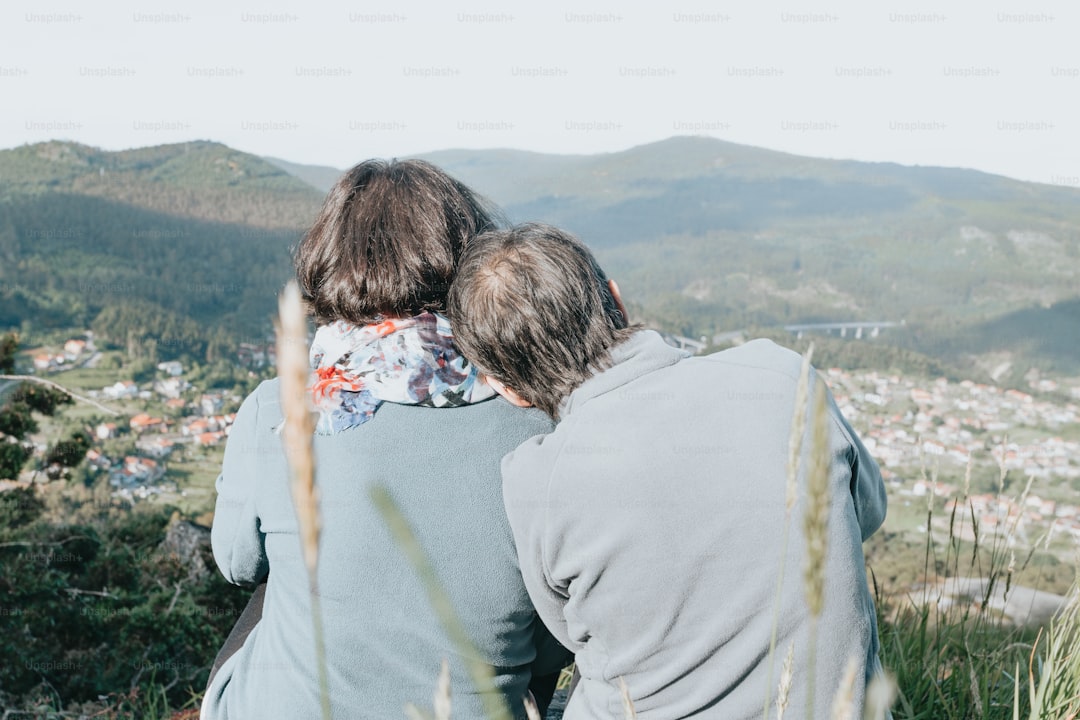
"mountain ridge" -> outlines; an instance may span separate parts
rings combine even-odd
[[[1080,189],[1019,181],[978,171],[803,157],[709,138],[682,136],[618,152],[589,155],[551,155],[515,150],[450,150],[421,154],[502,207],[509,221],[541,220],[572,230],[594,248],[602,264],[620,280],[640,317],[687,337],[709,336],[738,328],[840,320],[906,320],[903,332],[892,332],[888,342],[957,359],[968,353],[1009,351],[997,320],[1044,317],[1023,311],[1073,301],[1080,272]],[[246,257],[275,288],[289,273],[287,255],[323,200],[312,179],[333,182],[342,170],[249,155],[208,140],[109,153],[81,145],[54,141],[0,152],[0,258],[23,263],[20,277],[0,273],[0,284],[30,277],[60,295],[38,305],[42,315],[54,317],[64,297],[99,313],[103,305],[48,275],[55,262],[33,249],[35,239],[73,256],[97,276],[116,264],[117,254],[136,257],[134,240],[170,239],[146,224],[161,224],[181,248],[175,255],[213,288],[231,274],[243,277]],[[114,235],[138,229],[144,237],[117,243],[62,206],[69,197],[96,198],[105,205],[76,202],[82,213],[129,213],[128,223],[109,221]],[[228,314],[211,312],[206,303],[169,301],[173,280],[154,290],[158,305],[200,321],[217,323]],[[273,311],[265,292],[228,294],[248,323],[265,301],[264,317]],[[1080,348],[1055,342],[1051,362],[1080,371]],[[59,242],[75,226],[83,236],[81,244]],[[1025,348],[1047,347],[1042,340],[1025,337]],[[176,275],[158,267],[151,275],[159,280]],[[216,239],[209,244],[196,240],[208,232]]]
[[[265,335],[276,294],[290,274],[289,251],[316,214],[322,195],[317,191],[265,161],[215,142],[201,141],[110,152],[74,143],[51,141],[0,152],[0,328],[19,328],[25,333],[35,328],[72,327],[92,328],[106,341],[131,348],[151,348],[161,356],[218,357],[237,341]]]
[[[61,192],[111,199],[139,207],[184,217],[239,223],[264,228],[297,228],[306,225],[321,199],[319,192],[294,176],[257,157],[212,141],[196,141],[117,151],[106,151],[73,142],[49,141],[0,151],[0,198]],[[257,202],[259,195],[273,195],[273,202]]]

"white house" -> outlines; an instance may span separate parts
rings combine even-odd
[[[107,397],[113,399],[131,398],[138,396],[138,386],[131,380],[119,381],[113,385],[103,389],[103,394]]]
[[[183,374],[183,366],[181,362],[173,360],[160,363],[157,365],[157,369],[173,377],[179,376]]]

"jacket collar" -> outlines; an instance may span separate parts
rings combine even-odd
[[[564,419],[578,407],[596,397],[617,389],[655,370],[672,365],[690,356],[688,352],[669,346],[656,331],[642,329],[611,349],[610,363],[607,369],[598,372],[583,383],[559,404],[559,418]]]

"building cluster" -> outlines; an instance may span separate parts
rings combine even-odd
[[[841,410],[852,423],[898,493],[918,497],[932,496],[945,499],[946,516],[950,516],[956,503],[962,503],[964,518],[973,514],[980,528],[987,532],[1008,531],[1011,538],[1032,541],[1061,533],[1071,534],[1080,541],[1080,509],[1076,505],[1050,500],[1030,493],[1011,499],[997,493],[974,494],[952,483],[926,479],[939,473],[958,477],[966,475],[970,466],[981,473],[992,472],[997,479],[1004,471],[1040,487],[1080,479],[1080,442],[1075,439],[1080,416],[1077,388],[1062,387],[1057,381],[1040,380],[1036,395],[972,382],[950,382],[944,378],[922,381],[876,372],[851,372],[831,368],[826,375]],[[973,539],[974,529],[970,521],[963,529],[955,529],[968,539]]]
[[[970,460],[1004,464],[1005,469],[1038,478],[1080,478],[1080,442],[1064,439],[1057,433],[1080,422],[1080,406],[1063,395],[1038,397],[1019,391],[975,383],[969,380],[952,384],[942,377],[927,384],[899,376],[870,372],[852,372],[830,369],[827,376],[840,408],[860,433],[869,449],[884,468],[918,467],[950,464],[963,468]]]
[[[979,477],[1008,471],[1013,478],[1032,479],[1037,491],[1080,478],[1080,381],[1029,377],[1030,393],[970,381],[926,380],[873,371],[846,371],[834,368],[823,372],[839,406],[877,460],[894,494],[945,501],[947,517],[962,502],[965,517],[975,517],[960,530],[972,535],[976,524],[984,530],[1008,529],[1012,537],[1070,534],[1080,540],[1080,507],[1030,494],[1008,499],[998,494],[979,494],[936,478],[954,479],[974,471]],[[131,497],[156,492],[170,454],[180,445],[213,446],[225,441],[236,415],[223,412],[227,400],[223,392],[202,392],[185,379],[181,361],[159,362],[157,378],[141,387],[131,378],[89,393],[113,401],[147,400],[151,403],[126,419],[98,424],[93,435],[102,442],[126,433],[134,437],[137,455],[109,458],[100,447],[88,451],[88,464],[106,473],[117,492]],[[81,365],[96,352],[91,333],[84,339],[68,340],[59,354],[39,353],[33,360],[36,371],[49,371]],[[261,367],[276,360],[272,340],[239,344],[237,362],[248,367]],[[695,350],[693,338],[669,337],[669,342]]]
[[[253,343],[245,342],[239,344],[237,351],[237,361],[241,366],[257,369],[276,364],[276,346],[273,340],[268,340]]]
[[[44,352],[36,354],[32,360],[35,372],[53,372],[67,368],[87,357],[95,351],[92,335],[88,335],[87,339],[70,339],[66,341],[61,352]]]
[[[159,482],[166,474],[165,460],[177,447],[185,444],[205,447],[217,445],[225,440],[235,419],[235,413],[222,413],[226,398],[224,392],[218,391],[201,393],[181,377],[183,370],[179,362],[159,364],[158,369],[166,378],[159,377],[152,382],[153,391],[143,390],[132,380],[120,381],[103,389],[100,394],[114,400],[158,397],[165,408],[188,414],[175,417],[144,412],[138,412],[124,420],[99,423],[94,430],[94,436],[102,442],[125,434],[134,437],[138,456],[110,457],[100,448],[91,449],[86,456],[90,467],[107,473],[116,494],[128,498],[144,498],[161,491]]]
[[[945,503],[945,516],[950,518],[955,511],[957,519],[952,524],[954,534],[963,540],[976,541],[976,531],[982,537],[996,533],[1008,538],[1011,542],[1020,541],[1026,545],[1051,542],[1057,535],[1066,534],[1080,542],[1080,509],[1076,505],[1049,500],[1034,494],[1028,494],[1013,498],[997,494],[982,493],[963,497],[950,492]]]
[[[132,494],[143,497],[157,492],[156,483],[165,476],[165,466],[157,460],[147,457],[129,455],[121,458],[112,458],[93,448],[87,452],[87,462],[93,468],[107,473],[111,485],[122,494]]]

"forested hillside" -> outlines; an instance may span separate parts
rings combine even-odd
[[[53,142],[0,152],[0,328],[92,327],[105,341],[155,346],[157,356],[204,355],[214,346],[265,331],[277,292],[290,274],[289,252],[313,217],[322,194],[262,160],[214,143],[192,143],[111,153],[68,143]]]
[[[512,221],[540,219],[574,230],[594,248],[644,317],[688,336],[707,335],[752,326],[863,320],[905,322],[902,330],[891,330],[879,340],[965,364],[976,354],[1003,353],[1050,369],[1080,373],[1080,332],[1069,311],[1080,297],[1080,189],[1019,182],[977,171],[806,158],[704,138],[681,137],[617,153],[589,156],[545,156],[512,151],[449,151],[425,155],[504,206]]]
[[[700,137],[679,137],[621,152],[593,155],[548,155],[512,150],[450,150],[423,155],[502,205],[511,221],[545,220],[576,232],[595,249],[604,265],[618,278],[640,317],[673,331],[696,338],[743,328],[766,328],[792,323],[885,320],[905,323],[879,340],[967,365],[973,355],[1004,354],[1051,369],[1080,373],[1080,332],[1061,332],[1080,293],[1080,192],[1076,188],[1031,184],[969,170],[807,158]],[[326,188],[334,173],[326,168],[281,165],[317,186]]]
[[[1080,373],[1080,333],[1070,332],[1080,292],[1080,189],[1019,182],[974,171],[806,158],[704,138],[682,137],[621,152],[586,156],[556,156],[508,150],[435,152],[425,156],[500,204],[511,221],[544,220],[573,230],[589,243],[620,282],[635,312],[648,323],[691,337],[795,323],[866,320],[903,322],[877,340],[965,366],[978,356]],[[340,171],[251,156],[208,141],[108,153],[72,143],[50,142],[0,152],[0,327],[83,325],[116,342],[156,342],[160,354],[205,354],[231,337],[263,333],[275,294],[289,274],[288,252],[315,214],[323,192]],[[343,167],[362,158],[342,158]]]

